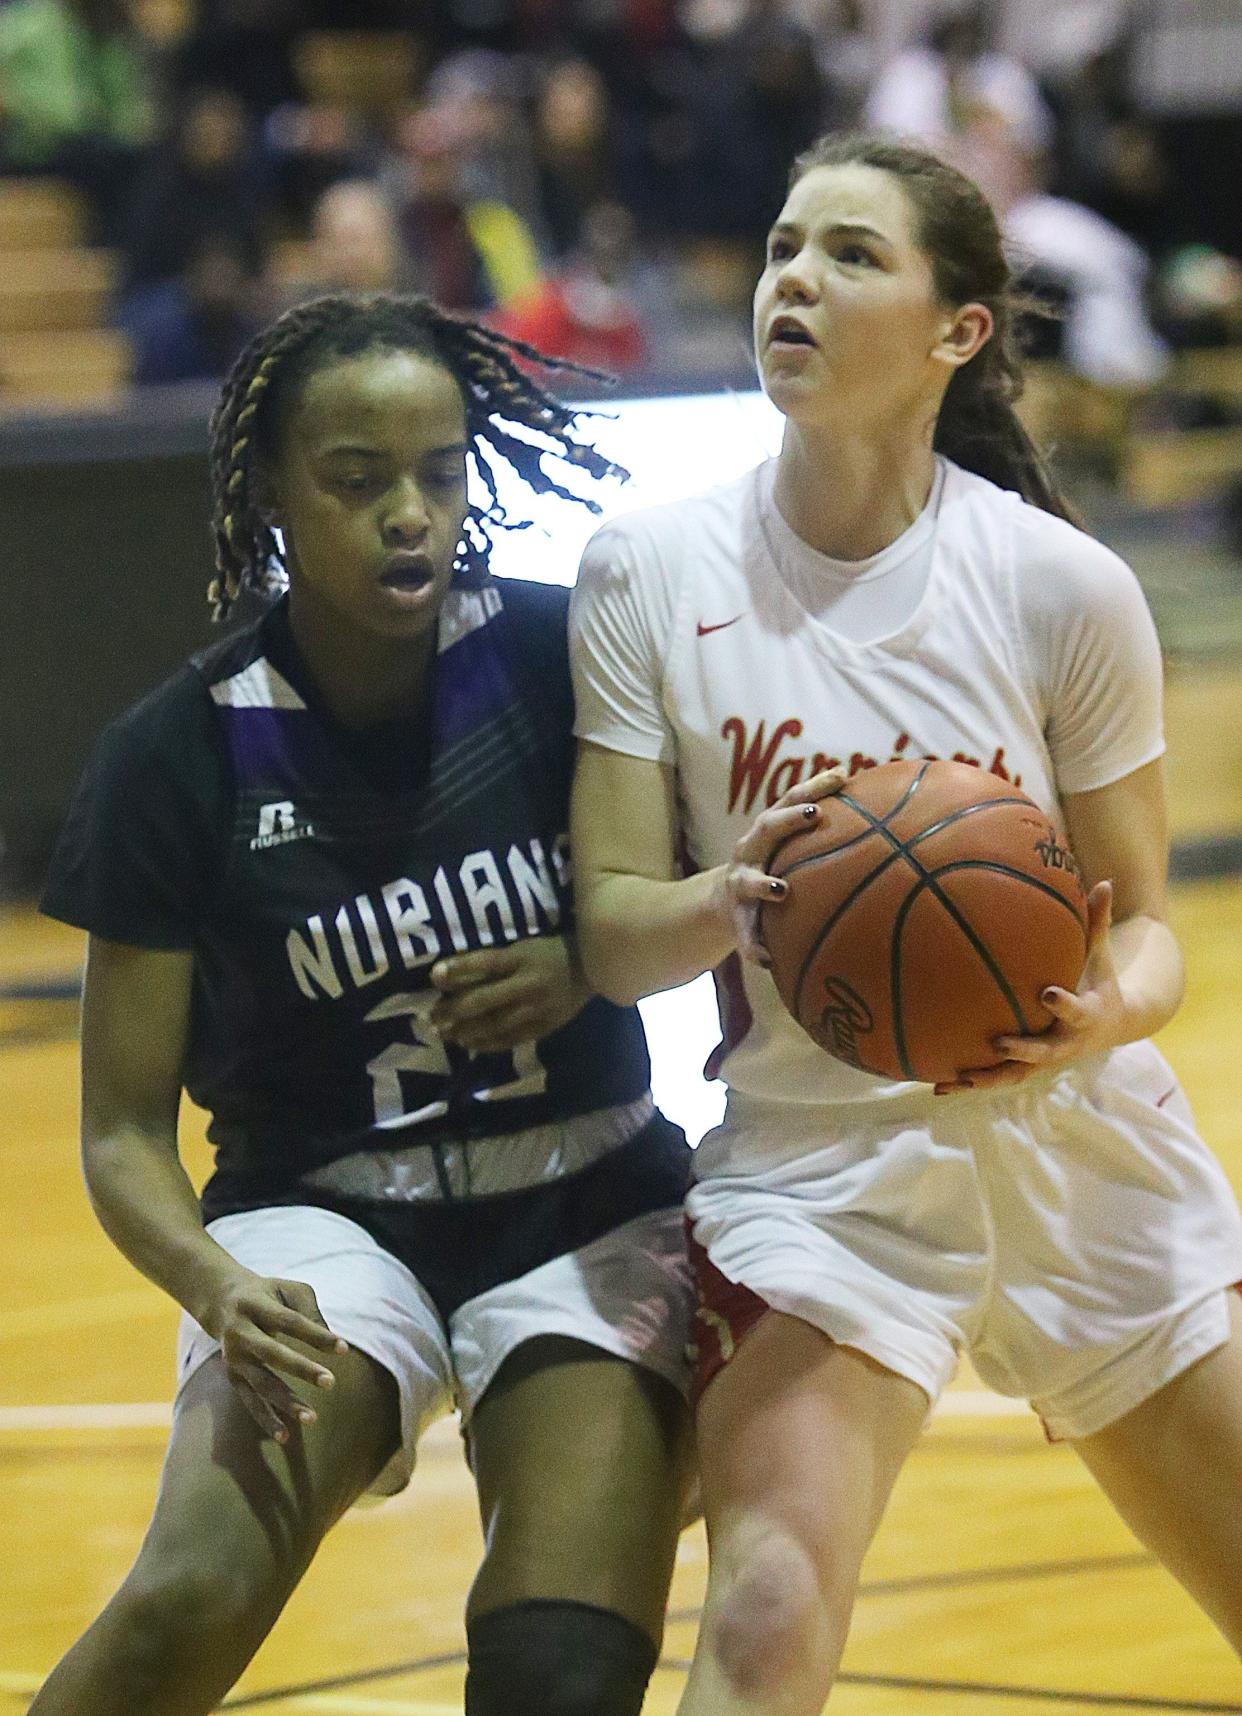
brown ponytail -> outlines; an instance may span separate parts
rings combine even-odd
[[[1051,514],[1078,523],[1074,510],[1056,486],[1044,458],[1027,433],[1013,408],[1024,387],[1014,329],[1015,317],[1029,305],[1015,291],[995,214],[981,190],[965,175],[923,148],[878,135],[858,133],[826,136],[794,161],[790,185],[820,166],[865,165],[891,174],[900,182],[914,210],[917,240],[930,265],[937,294],[946,307],[981,302],[993,314],[993,335],[967,364],[955,372],[942,401],[934,437],[934,448],[960,466],[1014,492]]]

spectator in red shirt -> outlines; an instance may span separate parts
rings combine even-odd
[[[504,332],[581,364],[623,374],[642,367],[649,357],[649,341],[639,303],[631,283],[634,264],[634,221],[627,210],[614,202],[597,202],[583,216],[581,245],[561,269],[547,277],[495,319]]]

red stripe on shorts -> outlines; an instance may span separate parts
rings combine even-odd
[[[686,1221],[687,1242],[698,1302],[691,1345],[692,1377],[692,1404],[697,1404],[707,1386],[732,1358],[741,1342],[770,1309],[770,1305],[748,1287],[730,1280],[713,1264],[706,1250],[694,1238],[691,1222]]]

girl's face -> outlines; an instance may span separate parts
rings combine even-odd
[[[307,378],[285,424],[275,473],[273,519],[284,535],[294,600],[356,630],[397,640],[417,637],[431,628],[451,581],[453,562],[466,511],[466,424],[463,398],[450,371],[426,356],[405,350],[379,350],[333,361]]]
[[[887,172],[861,164],[812,168],[794,185],[768,238],[767,262],[754,294],[754,343],[762,387],[782,413],[799,423],[865,434],[870,425],[890,429],[904,422],[930,420],[958,359],[945,353],[958,317],[937,301],[929,262],[915,240],[911,206],[898,180]]]

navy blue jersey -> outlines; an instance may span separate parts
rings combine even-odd
[[[435,997],[428,971],[439,957],[563,932],[573,925],[566,829],[574,744],[565,634],[567,591],[499,579],[477,592],[452,591],[441,616],[439,646],[421,715],[352,734],[329,717],[297,656],[283,602],[256,624],[206,650],[106,732],[85,775],[53,863],[42,909],[103,937],[139,946],[193,950],[194,984],[185,1088],[210,1114],[218,1170],[204,1198],[207,1215],[287,1198],[307,1171],[363,1150],[492,1137],[634,1100],[648,1089],[649,1063],[638,1014],[595,997],[563,1030],[506,1054],[473,1055],[438,1040],[424,1022]]]

